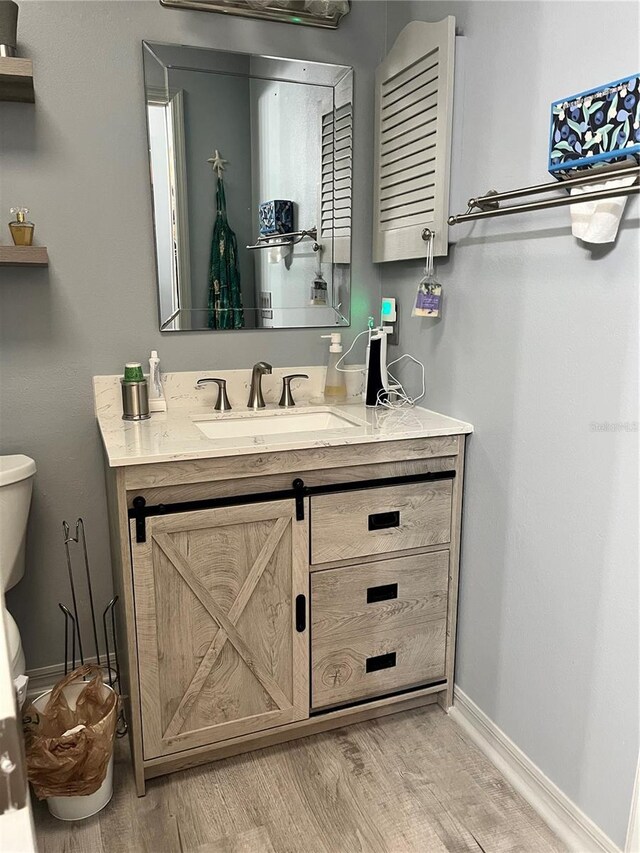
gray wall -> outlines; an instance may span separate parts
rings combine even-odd
[[[252,206],[250,98],[250,82],[248,77],[170,68],[168,74],[170,89],[182,90],[184,95],[186,164],[189,217],[192,307],[203,310],[194,316],[194,325],[206,324],[209,293],[209,275],[212,232],[216,216],[216,177],[207,159],[212,157],[214,148],[219,149],[222,157],[228,161],[223,174],[229,224],[236,234],[241,286],[248,327],[254,325],[255,292],[253,259],[244,247],[255,240],[256,218]]]
[[[378,270],[370,263],[373,71],[383,54],[384,4],[359,2],[337,32],[195,12],[164,9],[156,2],[21,2],[19,35],[22,53],[34,59],[37,104],[0,104],[2,167],[0,175],[0,210],[8,217],[8,207],[22,203],[30,207],[38,241],[48,246],[51,262],[49,270],[5,269],[0,272],[1,453],[29,453],[39,464],[29,529],[26,578],[6,597],[22,631],[28,668],[57,663],[63,658],[61,617],[56,602],[68,599],[60,524],[84,516],[99,603],[105,602],[111,590],[109,550],[100,443],[92,411],[92,375],[119,373],[125,360],[147,358],[151,348],[158,348],[164,370],[214,370],[249,366],[261,357],[281,366],[325,362],[327,342],[320,340],[320,330],[209,332],[161,335],[158,331],[140,41],[147,39],[347,64],[355,66],[356,140],[353,275],[353,328],[362,328],[379,297]]]
[[[420,262],[383,265],[383,293],[398,296],[402,312],[401,348],[426,361],[428,387],[427,406],[475,423],[467,457],[457,678],[458,685],[521,749],[619,845],[624,843],[638,749],[638,431],[594,431],[591,424],[638,422],[638,199],[630,201],[616,245],[592,249],[571,237],[568,210],[515,216],[456,230],[465,237],[436,268],[446,293],[442,321],[410,319],[410,306],[423,270]],[[454,13],[467,44],[461,165],[451,175],[464,200],[492,188],[503,189],[545,182],[550,101],[638,71],[638,6],[630,3],[519,2],[389,3],[388,46],[409,19],[437,20]],[[604,16],[618,25],[603,36]]]
[[[322,156],[322,116],[333,109],[334,89],[328,86],[308,85],[279,80],[251,79],[251,115],[253,158],[253,209],[257,210],[260,203],[274,199],[291,199],[294,204],[294,231],[319,226],[320,211]],[[272,294],[273,316],[267,325],[282,326],[301,326],[326,324],[336,320],[333,307],[322,308],[310,306],[310,290],[321,260],[327,253],[314,254],[311,240],[304,240],[293,249],[288,257],[276,263],[269,263],[269,251],[252,252],[258,290]],[[332,265],[325,262],[323,270],[331,294]]]

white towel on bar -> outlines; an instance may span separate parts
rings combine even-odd
[[[571,204],[572,235],[588,243],[598,244],[614,242],[616,238],[619,226],[624,210],[627,197],[622,196],[593,201]],[[635,180],[635,176],[630,176],[595,184],[581,186],[571,190],[571,195],[577,196],[598,190],[619,188],[631,186]]]
[[[291,253],[292,249],[290,245],[286,246],[276,246],[269,249],[267,253],[268,257],[268,263],[275,264],[287,258],[290,253]]]

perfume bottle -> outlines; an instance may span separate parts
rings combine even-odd
[[[17,246],[28,246],[32,245],[33,237],[35,225],[25,219],[28,212],[28,208],[15,208],[11,207],[10,212],[16,216],[15,220],[10,222],[9,225],[14,244]]]

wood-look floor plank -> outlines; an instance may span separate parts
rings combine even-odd
[[[224,837],[192,849],[188,853],[275,853],[267,831],[264,827],[259,827],[233,837]]]
[[[157,853],[165,850],[180,851],[180,844],[176,815],[167,802],[167,794],[170,784],[170,778],[158,780],[160,784],[147,788],[147,795],[143,798],[137,797],[125,742],[117,742],[114,776],[114,791],[111,803],[98,815],[102,842],[101,850],[107,853],[128,853],[133,850],[143,853]],[[94,853],[89,847],[85,853]]]
[[[529,804],[524,801],[506,781],[499,772],[474,745],[469,742],[457,725],[445,726],[439,725],[439,717],[420,717],[416,721],[417,730],[424,733],[419,741],[424,742],[424,735],[432,737],[436,744],[446,744],[441,766],[453,768],[453,773],[444,774],[445,781],[449,780],[449,785],[443,785],[444,793],[455,806],[458,801],[455,795],[457,788],[455,774],[465,773],[472,782],[467,796],[471,799],[476,798],[482,810],[482,817],[494,809],[498,811],[498,815],[484,827],[488,847],[498,850],[522,850],[526,853],[534,853],[538,850],[545,851],[564,851],[565,847],[541,819]],[[513,832],[512,847],[508,848],[509,834],[503,831],[498,838],[495,829],[502,828],[511,816],[518,830]],[[400,726],[405,724],[399,720]]]
[[[363,794],[370,799],[372,816],[388,834],[388,850],[399,851],[424,851],[462,853],[478,850],[469,833],[456,821],[446,809],[442,810],[431,795],[419,797],[387,753],[386,743],[388,735],[385,729],[374,725],[364,732],[358,727],[344,730],[345,740],[345,750],[354,764],[354,772],[367,787]],[[369,756],[370,768],[364,763],[364,755]],[[357,772],[360,764],[362,771]]]
[[[251,824],[238,825],[232,820],[230,811],[227,807],[228,793],[227,773],[223,777],[215,771],[215,767],[209,766],[176,774],[166,777],[170,783],[166,797],[168,806],[178,816],[181,851],[195,850],[223,837],[237,834],[251,828]],[[156,787],[154,783],[149,786],[150,790]]]
[[[113,801],[101,814],[78,824],[65,824],[50,817],[43,802],[33,804],[41,853],[327,853],[563,853],[566,849],[541,819],[438,706],[432,705],[238,756],[148,782],[147,797],[138,799],[123,742],[119,742]]]
[[[320,762],[325,752],[337,753],[338,757],[327,770],[333,771],[335,785],[349,803],[355,803],[365,825],[375,827],[382,851],[402,851],[408,853],[427,850],[431,853],[445,853],[446,848],[442,845],[421,812],[416,809],[411,816],[405,808],[404,791],[398,789],[394,775],[389,773],[389,767],[386,761],[380,761],[376,750],[371,748],[369,737],[370,729],[364,732],[357,732],[358,727],[346,727],[333,733],[334,744],[317,743],[317,752]]]
[[[60,821],[51,816],[44,801],[37,801],[32,794],[32,802],[37,835],[39,853],[88,853],[103,853],[102,841],[98,816],[90,818],[80,823],[69,823]]]
[[[309,739],[303,754],[288,750],[282,750],[282,771],[285,777],[297,790],[303,801],[305,810],[310,816],[316,827],[316,833],[328,851],[344,849],[358,853],[366,851],[373,853],[382,853],[386,850],[384,839],[375,822],[367,819],[355,795],[348,768],[335,747],[335,735],[323,734]]]
[[[307,807],[304,789],[293,779],[287,765],[296,755],[300,757],[306,752],[304,748],[313,738],[307,738],[302,740],[303,750],[296,754],[293,742],[244,756],[249,759],[249,764],[243,767],[239,761],[234,768],[234,787],[236,803],[239,808],[249,812],[255,823],[265,823],[271,842],[278,853],[298,853],[303,850],[312,853],[329,853],[330,848],[325,845],[317,825]],[[247,791],[243,802],[242,791]]]

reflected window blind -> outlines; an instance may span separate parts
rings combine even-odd
[[[322,166],[321,189],[321,237],[327,240],[342,238],[351,239],[352,167],[353,152],[352,141],[353,118],[352,113],[352,103],[347,103],[322,116]],[[339,241],[335,247],[335,262],[349,262],[339,258]]]

